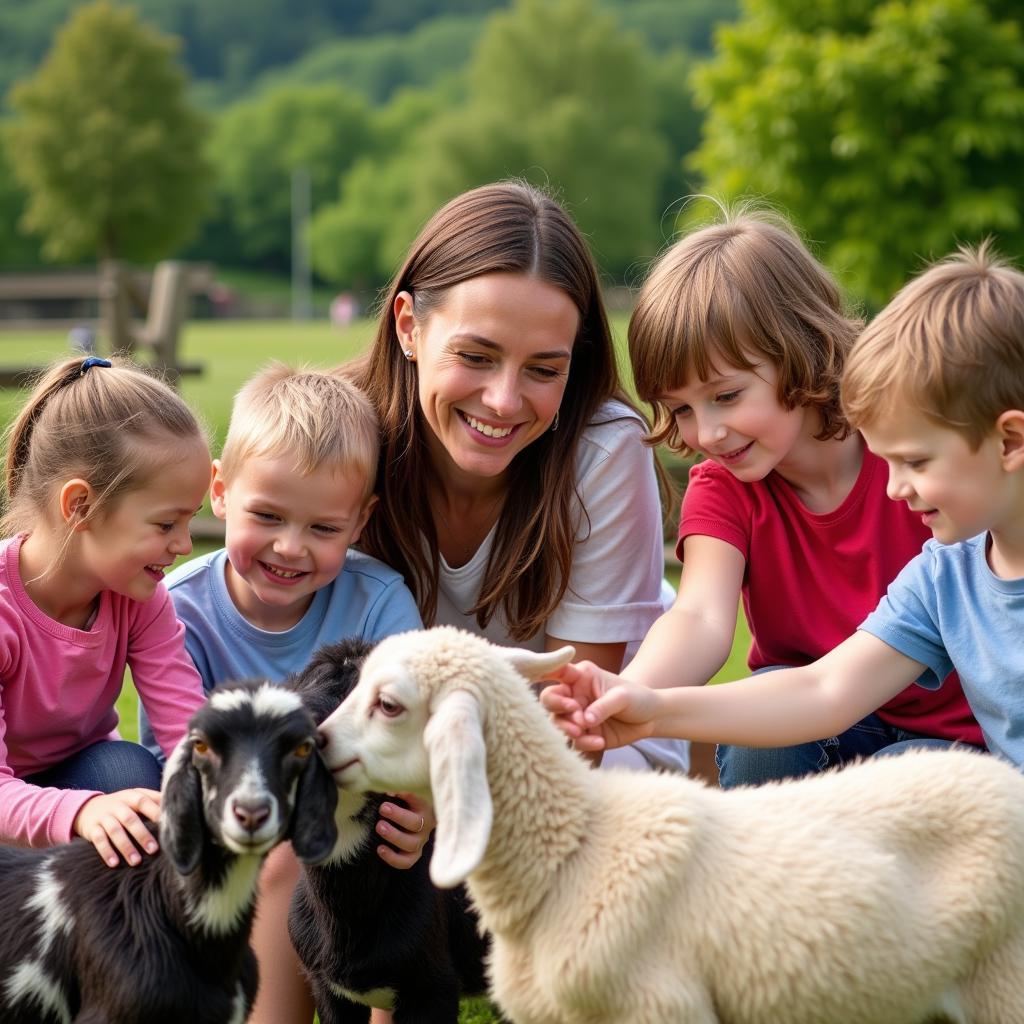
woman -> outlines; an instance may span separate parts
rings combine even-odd
[[[652,452],[641,444],[646,424],[621,393],[612,342],[592,259],[579,231],[559,204],[526,184],[507,182],[477,188],[452,199],[424,227],[388,292],[373,347],[352,371],[377,407],[383,434],[378,490],[380,503],[363,534],[362,547],[402,572],[416,597],[426,624],[455,624],[499,642],[540,650],[572,643],[577,655],[617,671],[663,609],[661,594],[663,567],[662,521]],[[619,755],[619,763],[687,770],[684,742],[645,741]]]

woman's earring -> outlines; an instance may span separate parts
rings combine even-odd
[[[412,349],[404,349],[403,353],[405,357],[408,361],[413,361],[414,354]]]
[[[560,410],[556,410],[556,413],[551,425],[550,429],[552,432],[557,431],[559,423],[559,414]]]

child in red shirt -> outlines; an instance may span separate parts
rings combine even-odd
[[[931,531],[903,504],[887,499],[885,466],[847,425],[839,406],[839,378],[860,324],[844,315],[839,288],[783,220],[748,211],[685,237],[663,255],[648,278],[629,324],[629,348],[638,394],[654,406],[656,418],[651,440],[704,459],[693,468],[683,504],[677,550],[684,567],[677,602],[654,625],[622,676],[655,687],[705,684],[729,657],[741,596],[753,638],[749,661],[752,671],[811,663],[854,632],[907,561],[917,555]],[[952,680],[938,692],[912,686],[843,734],[792,747],[769,749],[720,746],[717,755],[721,784],[727,787],[813,773],[903,743],[983,742],[958,682]]]

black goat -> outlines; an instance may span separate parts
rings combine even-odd
[[[484,993],[486,986],[484,959],[488,946],[463,888],[446,891],[435,889],[428,876],[430,844],[416,865],[407,871],[391,868],[377,856],[374,827],[384,795],[353,795],[340,790],[336,814],[339,841],[329,860],[317,866],[305,866],[292,901],[289,922],[290,936],[311,982],[321,1024],[352,1024],[369,1020],[371,1006],[394,1010],[395,1024],[454,1024],[458,1018],[460,996]],[[303,697],[318,723],[337,707],[356,683],[361,662],[371,646],[361,641],[351,640],[322,648],[290,685]]]
[[[159,835],[162,851],[134,867],[109,868],[85,839],[42,851],[0,846],[0,1021],[11,1024],[241,1024],[247,1018],[257,989],[257,964],[248,944],[258,874],[266,853],[281,840],[290,838],[300,859],[315,860],[328,856],[335,845],[334,807],[337,789],[316,753],[314,720],[295,694],[280,687],[253,683],[217,689],[192,717],[188,733],[171,756],[165,769]]]

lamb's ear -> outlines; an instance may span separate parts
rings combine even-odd
[[[432,715],[424,732],[424,742],[428,755],[431,786],[437,823],[429,873],[437,888],[446,889],[460,885],[482,860],[489,840],[492,820],[492,804],[486,772],[486,754],[480,708],[475,698],[465,691],[457,690],[445,696]]]
[[[160,840],[162,848],[179,872],[187,875],[196,869],[200,861],[206,830],[200,776],[192,762],[192,739],[186,736],[172,752],[165,768],[161,797]]]
[[[295,854],[302,863],[315,864],[326,860],[333,850],[337,840],[337,828],[334,817],[337,800],[337,787],[329,771],[323,762],[318,752],[314,751],[302,771],[297,783],[294,806],[292,810],[290,836]]]
[[[575,649],[571,646],[564,646],[551,652],[537,652],[516,648],[496,647],[495,652],[511,664],[513,668],[531,682],[541,679],[570,662],[575,655]]]

